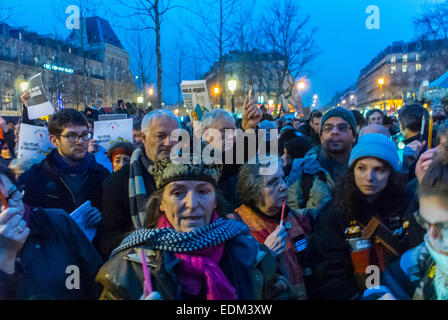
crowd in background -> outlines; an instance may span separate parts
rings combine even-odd
[[[275,135],[265,134],[268,154],[251,153],[247,137],[243,139],[244,161],[210,161],[193,152],[184,155],[195,162],[178,163],[170,159],[170,153],[175,143],[170,134],[180,128],[195,132],[187,116],[182,119],[168,109],[156,109],[144,114],[132,104],[119,101],[113,113],[126,113],[133,121],[133,142],[119,142],[106,151],[93,138],[94,123],[104,111],[89,107],[83,112],[70,109],[59,110],[48,120],[28,120],[26,107],[29,97],[26,92],[22,95],[24,113],[18,124],[0,119],[2,150],[0,169],[0,189],[4,197],[0,215],[0,298],[7,299],[204,299],[211,300],[264,299],[448,299],[448,128],[444,109],[433,114],[434,126],[429,129],[429,112],[419,103],[404,105],[395,116],[387,116],[380,110],[371,110],[364,114],[339,107],[324,112],[312,111],[307,119],[280,117],[274,118],[253,101],[245,99],[241,120],[221,108],[205,113],[201,121],[202,148],[210,145],[220,152],[220,160],[236,158],[237,136],[225,137],[225,131],[239,129],[246,133],[278,129],[278,140],[274,144]],[[40,163],[29,163],[16,158],[20,123],[47,126],[54,149]],[[94,238],[89,239],[69,215],[87,201],[91,204],[85,216],[84,226],[97,229]],[[66,288],[67,266],[78,266],[81,275],[79,289]],[[377,267],[381,275],[381,286],[368,286],[369,266]],[[223,136],[218,142],[206,133],[208,129],[217,129]],[[263,175],[262,170],[275,164],[276,171]],[[257,141],[255,151],[263,143]]]

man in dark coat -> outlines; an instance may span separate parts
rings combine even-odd
[[[50,135],[50,140],[56,149],[50,152],[42,162],[34,165],[20,176],[18,182],[19,188],[23,188],[25,192],[24,202],[33,207],[54,208],[60,208],[70,213],[90,199],[93,208],[86,214],[86,226],[96,226],[101,219],[102,182],[110,174],[107,170],[96,162],[87,151],[89,138],[88,123],[86,117],[81,113],[73,109],[65,109],[53,115],[49,122],[48,128]]]

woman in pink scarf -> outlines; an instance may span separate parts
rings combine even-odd
[[[275,259],[250,236],[248,228],[241,222],[220,218],[220,201],[215,187],[220,177],[222,166],[215,164],[205,164],[202,160],[199,165],[194,162],[175,164],[168,159],[157,162],[153,167],[152,171],[158,191],[154,193],[148,201],[146,215],[142,215],[145,228],[133,231],[112,254],[111,258],[99,272],[97,279],[104,287],[102,299],[141,299],[148,282],[152,291],[157,293],[157,297],[170,300],[205,300],[272,299],[282,294],[288,288],[278,285],[279,278],[275,271]],[[149,279],[145,279],[142,252],[150,273]]]

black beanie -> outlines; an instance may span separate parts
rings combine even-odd
[[[344,119],[350,126],[355,136],[356,136],[356,127],[357,125],[356,120],[352,112],[343,108],[344,107],[336,107],[324,113],[322,118],[319,130],[319,136],[323,135],[322,134],[322,129],[324,125],[327,120],[333,117],[338,117]]]

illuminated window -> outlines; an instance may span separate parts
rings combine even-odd
[[[392,66],[390,69],[390,74],[394,74],[396,71],[396,66]]]
[[[419,54],[416,54],[416,61],[417,61],[421,60],[420,59],[419,60],[420,56]]]
[[[403,56],[403,61],[405,64],[408,60],[408,56],[409,55],[405,54]]]
[[[407,65],[403,65],[402,68],[402,72],[405,73],[407,72]]]
[[[416,70],[417,72],[421,70],[422,69],[422,65],[419,63],[417,64],[416,65]]]
[[[396,56],[392,56],[391,59],[391,63],[396,63]]]

